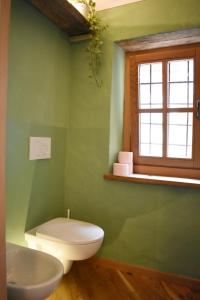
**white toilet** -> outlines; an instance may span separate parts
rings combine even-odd
[[[45,252],[54,256],[59,259],[62,263],[64,267],[64,273],[67,273],[69,271],[74,260],[83,260],[88,258],[96,254],[100,247],[103,241],[104,235],[104,231],[99,227],[93,224],[81,221],[71,219],[63,218],[56,218],[38,226],[30,230],[25,233],[25,239],[27,242],[29,248],[36,249]]]

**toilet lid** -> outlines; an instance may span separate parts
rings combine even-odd
[[[72,219],[59,218],[52,220],[38,227],[36,234],[38,237],[42,237],[53,241],[64,242],[68,244],[87,244],[95,242],[103,238],[104,235],[104,231],[99,227],[93,224],[92,224],[86,222],[74,220]]]

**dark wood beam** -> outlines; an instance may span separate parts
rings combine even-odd
[[[43,14],[47,17],[57,26],[65,32],[71,37],[72,36],[88,34],[90,32],[89,28],[89,24],[87,20],[82,15],[73,5],[66,0],[26,0],[30,3],[35,7]]]
[[[118,41],[116,43],[127,52],[131,51],[132,52],[140,51],[173,46],[183,45],[188,44],[199,43],[200,41],[200,28],[193,28],[191,29],[181,30],[173,32],[160,33],[137,38]]]

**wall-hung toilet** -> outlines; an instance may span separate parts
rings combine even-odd
[[[30,230],[25,233],[25,239],[27,242],[29,248],[36,249],[45,252],[54,256],[59,259],[62,263],[64,267],[64,273],[68,273],[74,260],[83,260],[91,257],[96,254],[100,247],[103,241],[104,235],[103,229],[96,225],[81,221],[71,219],[63,218],[56,218],[38,226]]]

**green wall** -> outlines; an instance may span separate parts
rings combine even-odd
[[[6,173],[7,185],[7,240],[24,244],[24,231],[46,220],[63,214],[64,196],[64,186],[66,129],[68,125],[68,106],[70,79],[70,66],[69,61],[70,49],[66,36],[47,19],[25,1],[21,0],[12,0],[9,59],[9,73],[7,119],[7,169]],[[28,161],[28,136],[52,136],[52,160]]]
[[[113,42],[121,39],[137,37],[155,33],[200,26],[200,0],[148,0],[101,12],[102,19],[110,26],[105,36],[104,53],[101,72],[104,84],[100,90],[88,81],[88,68],[85,51],[87,42],[70,45],[65,35],[43,16],[23,0],[12,0],[12,9],[9,60],[9,79],[7,125],[7,240],[24,244],[24,231],[48,219],[65,214],[67,207],[71,208],[73,217],[98,224],[105,229],[105,242],[99,254],[104,257],[175,273],[200,277],[200,220],[199,216],[200,206],[200,192],[194,189],[144,185],[104,181],[103,174],[109,171],[122,142],[123,100],[123,51]],[[28,161],[28,137],[32,136],[52,136],[52,160]]]
[[[200,26],[200,0],[145,0],[137,3],[101,12],[102,19],[110,26],[105,38],[103,63],[101,73],[104,83],[103,87],[99,89],[89,82],[87,77],[88,69],[84,51],[86,44],[85,42],[73,45],[71,54],[73,63],[71,71],[72,77],[72,89],[70,107],[67,152],[67,165],[70,175],[66,177],[66,207],[70,206],[74,217],[93,222],[102,226],[105,231],[105,241],[99,255],[112,259],[140,265],[165,271],[197,277],[200,277],[200,191],[187,188],[176,188],[172,187],[140,185],[128,183],[111,182],[103,180],[103,174],[109,172],[112,163],[121,147],[122,133],[122,117],[123,85],[119,82],[123,82],[123,53],[113,42],[117,40],[142,36],[150,34]]]

